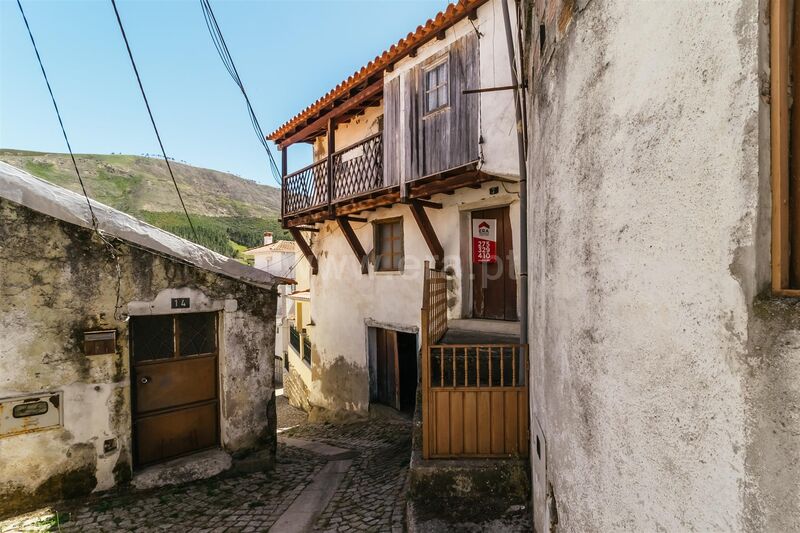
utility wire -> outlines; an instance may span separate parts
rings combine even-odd
[[[246,90],[237,70],[213,11],[209,0],[201,0],[201,5],[208,30],[215,47],[226,69],[242,93],[246,103],[251,123],[259,141],[267,153],[273,178],[280,188],[281,185],[280,172],[266,138],[256,116]]]
[[[148,101],[127,37],[125,32],[115,0],[111,1],[116,17],[138,84],[151,122],[160,146],[162,154],[182,207],[196,241],[200,240],[187,210],[178,185],[167,156]]]
[[[60,112],[58,107],[37,46],[20,0],[16,0],[21,13],[32,44],[42,73],[58,118],[59,123],[77,176],[90,213],[92,225],[94,231],[108,249],[109,253],[114,261],[117,276],[116,299],[114,313],[114,317],[118,319],[121,285],[121,269],[118,257],[117,251],[111,243],[103,234],[99,228],[98,221],[95,215],[88,195],[66,132]]]
[[[84,182],[81,175],[65,129],[59,109],[57,104],[36,43],[20,0],[16,0],[23,19],[42,73],[55,110],[62,133],[64,138],[78,179],[84,196],[85,196],[91,219],[93,228],[97,231],[98,225]]]

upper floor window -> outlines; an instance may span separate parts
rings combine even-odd
[[[402,223],[402,218],[396,219],[388,219],[375,222],[375,267],[377,271],[398,271],[402,270],[404,253],[403,246]]]
[[[425,113],[427,114],[447,106],[449,102],[448,94],[448,61],[444,61],[424,71],[425,99]]]

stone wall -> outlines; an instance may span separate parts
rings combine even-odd
[[[220,311],[220,406],[222,447],[238,457],[256,450],[273,450],[275,446],[275,414],[273,380],[273,360],[275,291],[250,285],[111,239],[118,262],[93,231],[67,224],[0,198],[0,398],[45,391],[63,391],[63,427],[0,438],[0,515],[49,501],[107,489],[130,480],[132,472],[129,344],[127,315],[171,313],[170,297],[192,297],[192,311]],[[83,331],[95,329],[115,329],[118,335],[115,355],[84,356]],[[104,452],[104,441],[116,438],[116,449]]]
[[[632,1],[538,0],[524,2],[526,69],[531,82],[528,96],[532,427],[542,426],[541,459],[538,464],[534,438],[534,510],[537,530],[792,530],[800,520],[800,350],[797,303],[769,297],[769,143],[768,102],[762,98],[762,79],[766,79],[767,2]]]

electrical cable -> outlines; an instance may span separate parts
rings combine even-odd
[[[102,234],[89,197],[66,132],[61,115],[37,46],[31,29],[20,0],[16,0],[33,47],[57,116],[60,127],[72,161],[79,182],[88,207],[91,220],[92,228],[107,248],[115,264],[117,277],[116,300],[114,314],[115,319],[118,318],[117,313],[120,307],[119,303],[120,299],[121,283],[121,268],[119,262],[117,251],[108,239]]]
[[[85,196],[91,219],[93,228],[97,231],[97,221],[83,180],[81,175],[64,126],[59,108],[57,104],[47,75],[37,46],[20,0],[16,0],[37,58],[42,73],[55,110],[62,133],[66,144],[84,196]]]
[[[148,101],[127,37],[125,32],[115,0],[111,0],[111,2],[131,63],[151,122],[161,149],[162,154],[182,207],[196,241],[200,241],[198,235],[187,210],[178,185],[167,156]]]
[[[227,71],[242,93],[246,103],[251,124],[261,144],[267,153],[273,177],[279,187],[282,185],[280,178],[281,174],[268,143],[259,123],[245,88],[228,48],[221,30],[219,26],[209,0],[202,0],[200,1],[207,27],[213,43]]]

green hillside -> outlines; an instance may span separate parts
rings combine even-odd
[[[76,159],[90,197],[159,227],[231,257],[237,257],[243,248],[254,247],[261,243],[264,230],[272,231],[278,239],[292,239],[279,225],[280,189],[259,184],[228,173],[196,167],[176,162],[170,162],[198,235],[194,238],[182,210],[172,182],[163,160],[143,156],[78,154]],[[69,155],[8,149],[0,149],[0,160],[25,170],[36,176],[76,192],[81,192]]]

